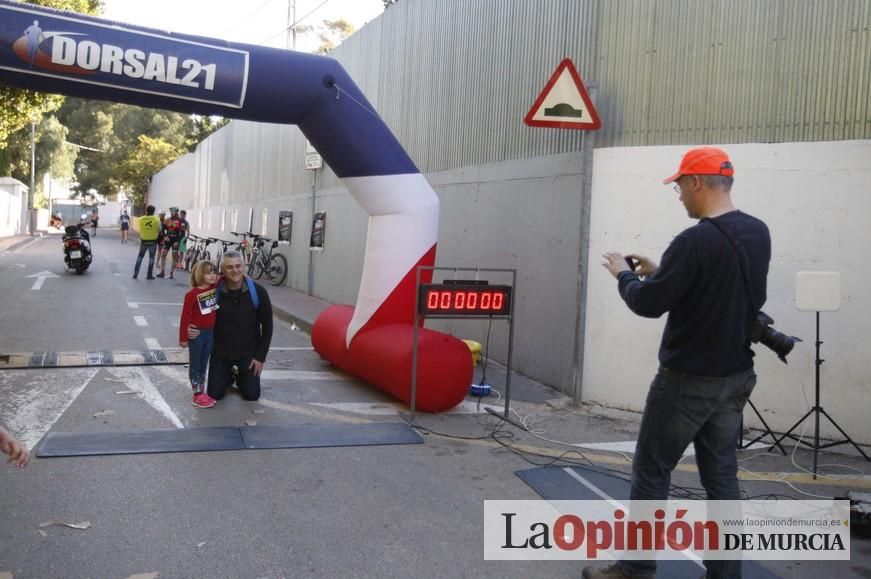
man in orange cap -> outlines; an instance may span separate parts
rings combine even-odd
[[[694,148],[685,154],[676,173],[663,181],[672,184],[690,217],[700,222],[677,235],[663,254],[661,266],[644,256],[630,254],[632,269],[620,252],[605,253],[603,265],[618,281],[619,294],[633,312],[644,317],[657,318],[669,312],[659,351],[660,366],[648,393],[634,457],[630,499],[635,500],[666,500],[672,471],[691,442],[695,447],[695,456],[701,480],[709,500],[740,500],[737,478],[737,445],[740,435],[742,412],[756,382],[750,339],[751,324],[766,299],[766,282],[771,252],[769,230],[763,222],[734,208],[731,198],[734,170],[727,153],[715,147]],[[601,569],[585,568],[584,579],[626,578],[652,578],[656,571],[655,561],[626,561]],[[741,578],[740,561],[709,561],[705,561],[708,578]]]

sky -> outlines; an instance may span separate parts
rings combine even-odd
[[[359,29],[367,22],[377,17],[383,10],[383,0],[104,0],[104,11],[102,17],[112,20],[177,32],[182,32],[232,41],[286,49],[286,28],[288,20],[289,6],[295,4],[296,20],[305,25],[317,25],[324,20],[343,18]],[[297,35],[297,50],[313,52],[320,43],[315,33],[304,36]]]

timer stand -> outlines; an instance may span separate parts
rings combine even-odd
[[[502,319],[508,322],[508,347],[506,363],[506,377],[504,401],[504,418],[509,419],[514,326],[513,321],[514,308],[513,291],[516,285],[516,269],[495,269],[452,267],[420,266],[416,268],[415,295],[415,317],[414,321],[410,409],[412,425],[416,419],[416,401],[419,329],[426,318],[441,319]],[[421,272],[452,272],[456,275],[461,272],[474,272],[476,280],[446,280],[441,283],[421,283]],[[511,273],[511,285],[490,285],[488,281],[477,279],[481,272],[492,273]]]

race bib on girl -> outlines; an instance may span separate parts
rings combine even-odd
[[[197,300],[201,314],[206,315],[219,309],[218,302],[218,295],[217,290],[213,288],[197,295]]]

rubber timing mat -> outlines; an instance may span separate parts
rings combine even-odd
[[[244,427],[240,429],[246,449],[304,448],[343,446],[413,444],[423,443],[423,438],[406,423],[371,423],[338,425],[328,424],[310,424],[283,426]]]
[[[298,448],[411,444],[423,444],[423,438],[406,423],[372,423],[368,424],[308,424],[289,426],[240,427],[205,427],[181,429],[115,432],[67,433],[60,432],[47,434],[39,445],[36,455],[40,458],[102,455],[221,451],[228,450]]]
[[[48,433],[39,446],[37,457],[54,457],[129,454],[232,450],[242,450],[244,446],[239,427],[201,427],[201,428],[115,432],[69,433],[62,432]]]
[[[577,467],[545,467],[518,471],[514,473],[546,500],[599,500],[605,498],[590,487],[592,486],[614,500],[629,500],[630,491],[629,475],[616,475],[599,470]],[[670,560],[657,561],[657,577],[666,577],[670,579],[697,579],[705,573],[704,567],[692,561]],[[779,577],[752,561],[743,561],[742,572],[743,579],[779,579]],[[576,476],[585,480],[588,484],[578,480]],[[574,475],[568,472],[573,471]]]

